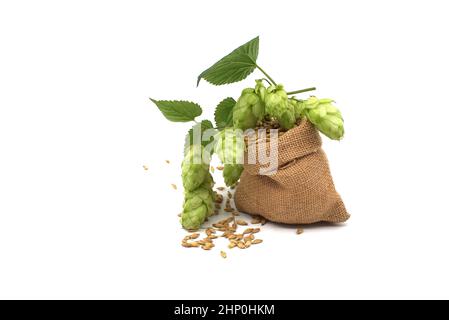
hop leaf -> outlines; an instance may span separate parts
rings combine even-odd
[[[202,78],[215,85],[222,85],[240,81],[244,79],[256,69],[256,61],[258,56],[259,44],[259,36],[242,45],[207,69],[198,76],[197,86]]]
[[[193,121],[196,117],[201,115],[202,111],[201,107],[197,104],[192,102],[186,101],[175,101],[159,100],[155,100],[150,98],[151,101],[156,104],[159,109],[168,120],[175,122],[186,122]]]
[[[215,122],[218,129],[222,129],[226,127],[231,127],[233,124],[233,109],[236,103],[236,102],[233,98],[229,97],[220,102],[217,107],[215,111]]]

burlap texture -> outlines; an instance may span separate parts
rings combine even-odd
[[[289,224],[309,224],[321,221],[337,223],[346,221],[350,216],[347,212],[339,194],[336,192],[330,172],[327,158],[321,147],[322,143],[319,133],[309,121],[302,119],[298,126],[279,137],[278,142],[278,171],[272,175],[260,175],[259,170],[262,166],[258,163],[250,164],[247,153],[243,172],[238,186],[235,193],[235,203],[238,210],[247,213],[262,216],[270,221]],[[257,144],[268,143],[266,140],[258,139]]]

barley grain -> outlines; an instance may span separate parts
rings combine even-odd
[[[221,236],[221,237],[230,238],[228,237],[232,234],[228,231],[225,231]]]
[[[236,221],[237,225],[243,226],[247,226],[249,224],[245,221],[240,219],[241,220],[238,220]]]

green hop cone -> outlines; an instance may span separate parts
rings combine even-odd
[[[182,165],[182,178],[184,189],[187,191],[192,191],[199,187],[205,180],[209,172],[209,163],[204,163],[203,159],[203,155],[204,149],[202,146],[195,145],[191,146],[184,159]]]
[[[234,127],[239,129],[244,130],[255,127],[258,121],[262,120],[264,116],[265,112],[265,107],[262,99],[258,92],[264,93],[265,89],[261,83],[256,84],[256,89],[251,88],[247,88],[242,91],[242,93],[233,109],[233,121]]]
[[[295,114],[295,110],[293,106],[290,103],[287,108],[282,114],[278,120],[281,127],[288,130],[294,127],[296,122]]]
[[[194,230],[199,229],[204,222],[206,218],[206,210],[204,206],[202,206],[190,211],[183,211],[181,218],[181,221],[182,227],[188,230]]]
[[[344,122],[340,111],[336,107],[332,105],[333,100],[329,99],[319,99],[315,97],[311,97],[306,101],[305,105],[306,115],[310,122],[314,124],[318,130],[331,139],[335,140],[339,140],[343,137],[344,133]]]
[[[244,168],[242,164],[225,164],[223,172],[224,181],[227,186],[234,186],[238,181]]]
[[[210,172],[208,172],[202,184],[201,183],[201,187],[211,189],[214,185],[214,180]]]
[[[214,147],[214,150],[224,165],[225,164],[238,164],[243,163],[245,143],[244,142],[243,132],[238,129],[232,129],[228,128],[223,130],[218,133],[215,139],[217,142]]]
[[[186,229],[192,230],[197,229],[201,226],[207,217],[211,215],[214,211],[214,193],[211,188],[201,187],[197,189],[192,191],[187,191],[185,194],[185,199],[183,211],[181,217],[181,222],[182,226]]]
[[[238,181],[243,170],[244,153],[245,147],[244,138],[242,132],[237,129],[225,129],[220,132],[216,140],[215,151],[224,165],[223,175],[226,186],[233,186]]]
[[[262,80],[256,80],[255,93],[258,94],[262,101],[264,102],[265,100],[266,95],[267,91],[267,87],[266,89],[264,85]],[[263,102],[263,105],[265,104]]]
[[[266,112],[272,117],[278,120],[282,128],[286,129],[290,129],[294,127],[296,122],[294,105],[289,101],[287,94],[282,85],[278,85],[274,86],[272,84],[267,90],[265,97]]]
[[[295,119],[297,120],[303,117],[306,105],[306,102],[301,100],[297,100],[293,97],[289,99],[289,104],[293,107],[295,115]]]
[[[268,87],[267,92],[265,96],[265,100],[266,112],[271,116],[279,119],[282,115],[288,108],[288,97],[286,92],[281,84],[275,86],[273,85]]]

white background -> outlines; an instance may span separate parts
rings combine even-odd
[[[0,5],[0,298],[256,298],[449,298],[448,132],[448,9],[446,1],[224,1],[2,1]],[[182,202],[182,189],[172,190],[170,183],[180,184],[180,166],[183,136],[190,124],[169,123],[148,99],[189,99],[199,102],[205,110],[204,118],[211,118],[215,105],[227,95],[237,98],[242,88],[252,85],[259,72],[238,84],[216,87],[204,82],[196,89],[196,75],[225,54],[259,34],[260,38],[259,64],[289,90],[317,86],[316,96],[334,98],[345,117],[346,137],[342,142],[324,141],[336,185],[352,217],[345,226],[308,226],[302,236],[295,235],[295,228],[267,224],[260,234],[265,243],[246,250],[229,249],[226,261],[219,256],[220,246],[209,252],[182,248],[179,243],[184,235],[177,218]]]

